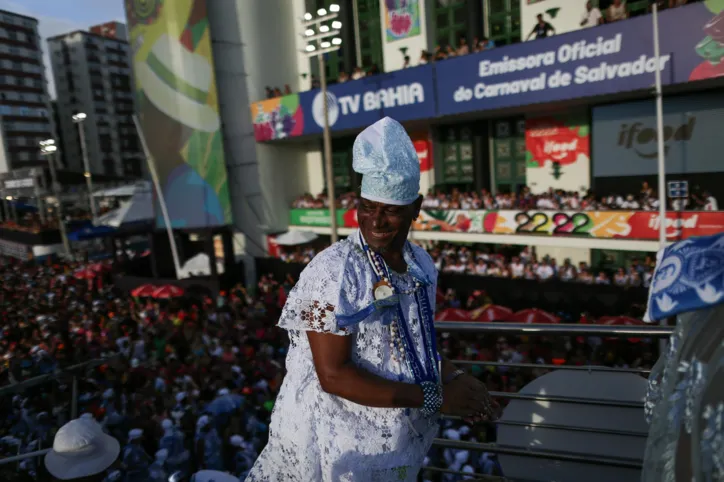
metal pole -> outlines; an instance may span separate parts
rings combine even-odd
[[[362,54],[361,50],[360,29],[358,7],[358,0],[353,0],[353,14],[355,46],[356,56],[356,67],[362,67]]]
[[[55,165],[55,157],[53,153],[47,154],[53,187],[52,188],[53,192],[58,204],[57,213],[59,221],[59,227],[64,248],[66,255],[70,260],[71,256],[71,250],[67,235],[64,219],[62,203],[60,196]]]
[[[658,11],[657,2],[653,2],[652,7],[653,35],[654,56],[656,61],[655,78],[656,111],[657,123],[658,174],[659,220],[659,250],[666,248],[666,215],[667,211],[666,204],[665,171],[665,156],[664,133],[663,110],[662,83],[660,65],[660,53]],[[666,340],[660,340],[659,345],[660,354],[665,353],[666,347]],[[660,325],[665,326],[667,322],[666,318],[660,320]]]
[[[178,280],[181,269],[178,252],[172,228],[164,195],[160,185],[155,165],[155,161],[148,150],[147,144],[137,116],[134,113],[133,119],[139,138],[143,150],[145,155],[154,186],[157,194],[169,241],[175,268],[175,276]]]
[[[329,203],[330,222],[331,230],[331,242],[335,244],[338,240],[337,229],[336,202],[336,198],[334,182],[334,175],[332,165],[332,154],[331,139],[328,115],[328,104],[326,74],[326,70],[324,54],[318,55],[320,75],[321,89],[323,99],[324,117],[323,136],[324,156],[326,175],[327,191]]]
[[[40,218],[41,224],[45,224],[45,214],[43,204],[43,199],[40,193],[40,189],[39,182],[38,178],[34,176],[34,193],[37,204],[38,213]]]
[[[97,209],[94,201],[92,180],[92,176],[89,163],[85,141],[84,120],[82,120],[77,122],[79,131],[81,149],[84,168],[84,173],[88,190],[89,200],[93,222],[97,219]]]
[[[77,376],[74,375],[72,379],[72,389],[71,412],[71,419],[76,419],[78,415],[77,416],[78,394],[78,381]]]
[[[451,331],[482,334],[494,333],[496,334],[505,333],[529,336],[541,336],[564,335],[626,337],[649,338],[659,338],[671,336],[673,327],[647,326],[615,326],[580,324],[531,324],[502,322],[472,322],[446,321],[435,323],[435,327],[438,332]]]

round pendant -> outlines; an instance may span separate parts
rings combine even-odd
[[[392,287],[386,283],[381,282],[376,284],[373,290],[374,300],[382,300],[391,297],[394,293]]]

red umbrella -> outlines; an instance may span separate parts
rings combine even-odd
[[[177,286],[171,285],[165,285],[156,289],[152,294],[153,298],[164,299],[168,299],[182,296],[184,292],[183,288]]]
[[[151,297],[157,288],[153,285],[149,284],[144,284],[139,286],[131,291],[131,295],[135,297]]]
[[[473,321],[482,322],[505,321],[509,320],[513,315],[513,311],[506,307],[498,305],[493,305],[491,304],[477,310],[473,310],[471,313]]]
[[[438,321],[471,321],[471,317],[469,312],[465,310],[452,308],[448,308],[437,313],[435,320]]]
[[[529,324],[539,323],[550,324],[555,324],[560,322],[560,320],[557,316],[542,310],[535,308],[531,309],[527,309],[516,312],[508,321]]]
[[[94,271],[98,273],[108,270],[109,268],[108,266],[102,263],[93,263],[86,268],[93,271]]]
[[[638,319],[626,316],[604,316],[597,319],[597,324],[611,326],[639,326],[644,325],[643,321]],[[637,343],[641,341],[639,338],[628,338],[628,342]],[[608,337],[607,340],[616,340],[619,338],[613,337]]]
[[[81,269],[77,271],[73,274],[74,277],[78,279],[92,279],[96,277],[97,273],[97,272],[89,268],[84,268],[86,269]]]

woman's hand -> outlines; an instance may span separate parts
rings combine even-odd
[[[440,410],[443,414],[462,417],[468,421],[475,422],[485,420],[493,420],[497,419],[499,407],[496,401],[492,400],[484,384],[475,377],[468,375],[462,375],[443,387],[443,404]]]

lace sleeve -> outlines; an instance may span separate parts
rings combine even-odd
[[[356,330],[352,327],[343,328],[338,326],[335,313],[340,309],[342,304],[341,293],[346,275],[347,246],[341,242],[327,249],[314,258],[301,274],[299,280],[290,293],[281,314],[278,326],[287,330],[311,331],[341,335],[350,335]]]

